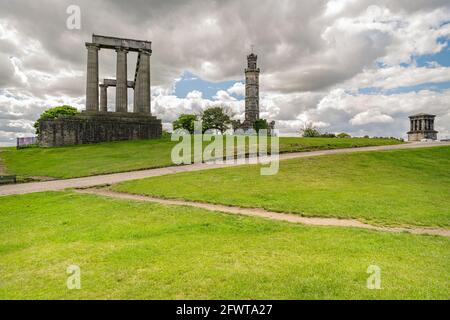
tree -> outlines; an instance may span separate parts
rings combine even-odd
[[[350,135],[346,133],[340,133],[335,136],[338,138],[351,138],[351,135]]]
[[[34,127],[36,130],[36,134],[39,135],[40,133],[40,129],[39,129],[41,121],[48,120],[56,119],[60,117],[64,117],[73,116],[79,113],[77,109],[71,106],[67,105],[62,105],[64,106],[59,106],[48,109],[41,114],[38,120],[34,123]]]
[[[174,130],[178,129],[182,129],[186,130],[193,135],[194,131],[194,123],[197,119],[197,116],[193,114],[181,114],[178,119],[173,122],[173,128]]]
[[[227,130],[231,124],[231,118],[229,114],[228,115],[228,110],[223,107],[219,106],[220,107],[213,107],[205,110],[202,115],[203,127],[203,132],[210,130],[214,130],[214,129],[219,131],[223,134]]]
[[[260,119],[255,121],[253,126],[254,130],[258,133],[261,130],[266,129],[266,131],[269,127],[269,125],[266,119]]]
[[[302,129],[300,131],[302,136],[305,137],[320,137],[321,135],[320,131],[315,127],[313,125],[310,121],[309,123],[306,123]]]

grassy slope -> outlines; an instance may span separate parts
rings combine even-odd
[[[155,140],[118,142],[55,148],[37,148],[23,149],[18,151],[13,148],[5,148],[0,154],[6,163],[7,171],[11,174],[27,177],[32,176],[42,176],[64,178],[78,177],[106,173],[119,172],[173,165],[170,158],[171,150],[176,143],[166,139]],[[368,146],[375,145],[396,144],[401,142],[394,140],[372,139],[357,138],[349,139],[302,138],[280,138],[280,152],[288,152]]]
[[[95,196],[66,193],[44,193],[0,198],[0,299],[60,299],[99,298],[236,299],[297,299],[306,298],[385,299],[390,298],[447,299],[450,294],[448,283],[450,272],[448,267],[450,238],[393,234],[345,228],[308,227],[253,218],[216,214],[198,209],[100,198]],[[381,267],[382,290],[370,290],[366,289],[367,267],[373,264]],[[66,268],[73,263],[81,268],[81,290],[68,290]]]
[[[259,166],[247,166],[172,175],[127,182],[118,185],[113,188],[118,191],[172,198],[182,198],[191,200],[247,207],[260,207],[270,210],[301,213],[307,216],[333,216],[345,218],[358,218],[374,223],[437,226],[450,227],[450,146],[437,148],[344,154],[284,161],[280,163],[280,172],[273,176],[260,176]]]

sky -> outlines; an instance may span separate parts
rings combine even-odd
[[[85,102],[86,42],[90,41],[92,33],[152,41],[153,53],[151,59],[152,113],[163,121],[164,128],[171,130],[171,122],[183,113],[199,113],[210,106],[225,105],[236,119],[244,119],[244,71],[247,56],[253,46],[261,69],[260,86],[261,117],[275,122],[281,135],[296,135],[305,123],[311,123],[323,132],[346,132],[356,136],[392,136],[405,138],[409,127],[408,116],[420,112],[437,114],[436,125],[440,138],[450,137],[450,2],[442,0],[316,0],[240,0],[128,1],[0,0],[0,145],[13,145],[17,136],[33,136],[33,123],[45,109],[67,103],[83,111]],[[115,77],[115,51],[100,50],[100,79]],[[133,79],[137,54],[129,52],[128,77]],[[108,91],[108,109],[114,110],[114,88]],[[129,91],[129,105],[131,109],[133,94]]]

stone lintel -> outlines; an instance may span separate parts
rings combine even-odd
[[[114,112],[101,112],[83,111],[79,114],[71,117],[71,119],[96,119],[113,121],[118,120],[140,120],[144,121],[149,120],[157,120],[156,116],[151,115],[148,113]]]
[[[116,87],[117,83],[116,79],[104,79],[103,81],[103,85],[107,86],[107,87],[111,86],[112,87]],[[127,87],[130,88],[134,88],[134,81],[127,81]]]
[[[122,38],[106,36],[97,35],[93,34],[92,37],[92,43],[97,45],[101,48],[112,49],[117,49],[118,47],[125,48],[129,51],[139,52],[141,50],[147,51],[151,53],[151,41],[146,41],[131,39]]]
[[[85,44],[86,48],[91,49],[93,49],[100,50],[100,46],[98,44],[86,42]]]

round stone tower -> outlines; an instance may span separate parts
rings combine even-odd
[[[245,120],[243,124],[243,129],[252,129],[255,121],[259,120],[259,78],[260,70],[257,66],[257,55],[251,53],[247,58],[248,65],[245,71],[246,84],[245,87]]]

